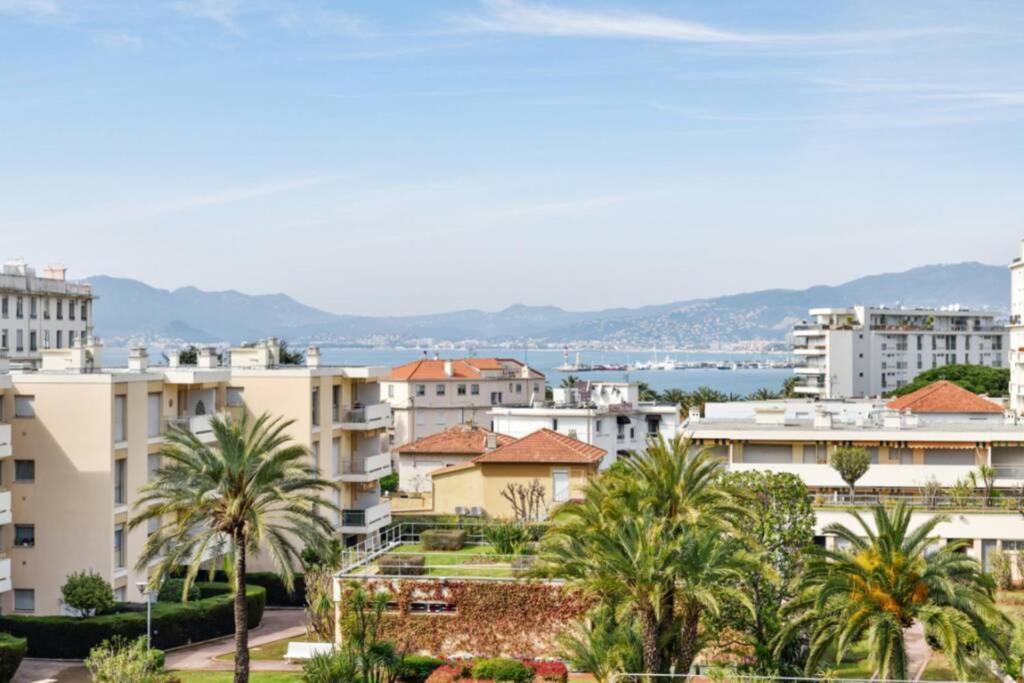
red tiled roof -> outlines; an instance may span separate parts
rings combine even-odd
[[[544,463],[589,464],[598,462],[607,452],[603,449],[555,432],[549,429],[542,429],[507,445],[474,458],[475,463]]]
[[[886,407],[896,410],[909,410],[914,413],[1003,413],[1002,406],[946,380],[941,380],[932,383],[916,391],[889,402]]]
[[[397,449],[400,454],[426,453],[479,455],[485,453],[487,438],[493,432],[478,426],[465,424],[453,426],[439,433],[427,436],[402,446]],[[503,434],[496,434],[498,447],[510,444],[517,439]]]
[[[503,370],[503,363],[512,363],[517,365],[521,368],[524,364],[516,359],[502,358],[472,358],[446,360],[442,359],[422,359],[394,367],[390,379],[395,380],[421,380],[430,381],[456,379],[469,379],[480,378],[485,370],[490,371]],[[544,375],[531,368],[530,378],[543,378]],[[452,373],[450,377],[445,371],[445,362],[450,362],[452,366]]]

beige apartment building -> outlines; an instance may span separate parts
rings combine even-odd
[[[213,415],[269,412],[295,421],[290,430],[295,442],[309,448],[323,475],[336,483],[333,501],[346,510],[336,519],[339,538],[353,542],[390,522],[390,507],[379,495],[379,478],[391,471],[386,435],[391,412],[379,403],[376,382],[389,371],[385,368],[321,367],[317,349],[310,349],[304,366],[279,366],[279,345],[272,340],[253,347],[232,350],[230,363],[221,363],[213,349],[201,349],[195,366],[182,365],[173,353],[167,366],[150,366],[144,349],[132,350],[127,368],[101,368],[101,346],[91,342],[66,349],[43,350],[39,369],[7,371],[7,360],[0,360],[0,474],[7,490],[0,492],[0,541],[7,554],[0,562],[0,610],[39,615],[63,613],[59,590],[70,572],[93,569],[109,580],[119,600],[140,600],[135,583],[146,579],[146,572],[134,568],[152,525],[128,531],[127,527],[138,492],[159,466],[163,435],[172,424],[189,428],[202,439],[212,439],[210,421]],[[270,565],[254,557],[254,571]]]
[[[391,407],[394,417],[394,444],[402,445],[461,424],[474,424],[490,429],[491,423],[490,410],[496,406],[530,406],[545,399],[545,376],[518,360],[506,358],[424,359],[392,368],[391,375],[381,382],[382,395]]]
[[[90,285],[66,280],[66,269],[62,266],[48,266],[39,275],[22,261],[13,261],[4,264],[0,270],[0,350],[6,349],[10,361],[17,365],[35,365],[39,363],[42,351],[49,348],[60,349],[73,347],[78,341],[84,342],[93,332],[93,297]]]

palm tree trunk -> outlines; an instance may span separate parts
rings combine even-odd
[[[659,648],[658,644],[659,636],[658,621],[652,609],[646,609],[641,612],[641,633],[643,662],[645,673],[660,673],[661,665]]]
[[[698,651],[698,630],[700,619],[700,607],[692,604],[687,604],[683,609],[682,614],[678,652],[677,671],[681,674],[688,674]]]
[[[234,562],[235,584],[234,607],[235,633],[235,664],[234,683],[248,683],[249,679],[250,658],[248,648],[248,609],[246,595],[246,547],[244,531],[236,531],[233,540],[235,558]]]

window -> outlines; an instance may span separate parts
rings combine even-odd
[[[72,349],[75,345],[76,335],[74,330],[68,330],[68,347]]]
[[[515,392],[518,393],[522,393],[522,384],[520,383],[516,383],[515,388]]]
[[[569,472],[562,470],[557,470],[552,473],[553,483],[553,492],[552,501],[558,503],[569,501]]]
[[[126,470],[127,460],[123,458],[114,461],[114,505],[121,506],[126,504]]]
[[[312,409],[311,414],[312,426],[319,426],[320,423],[319,418],[319,388],[316,387],[312,389],[311,396]]]
[[[540,387],[539,383],[535,382],[533,385],[533,393],[539,393],[540,389]]]
[[[337,476],[341,475],[343,470],[342,466],[341,447],[341,442],[340,438],[334,438],[332,441],[332,448],[333,474]]]
[[[470,393],[475,396],[480,394],[480,385],[478,384],[471,384],[470,389]]]
[[[68,320],[75,320],[76,302],[73,300],[68,302]]]
[[[63,348],[63,330],[57,330],[55,335],[56,341],[56,348],[59,349]]]
[[[38,301],[36,297],[30,297],[29,301],[30,305],[30,319],[37,319],[38,315]]]
[[[56,303],[56,317],[59,321],[63,319],[63,300],[58,299]]]
[[[598,435],[602,434],[603,424],[603,420],[601,419],[597,419],[595,423],[595,431]]]
[[[126,396],[114,396],[114,442],[123,442],[126,438],[126,431],[125,427],[126,419]]]
[[[319,469],[319,442],[315,440],[312,444],[311,453],[312,467],[315,469]]]
[[[44,330],[43,335],[43,349],[47,349],[51,348],[50,343],[50,330]]]
[[[50,298],[44,298],[42,302],[43,318],[45,320],[49,320],[51,316],[50,315]]]
[[[444,396],[446,392],[446,387],[444,383],[440,383],[435,386],[435,394],[438,396]]]
[[[38,350],[37,331],[30,331],[29,338],[29,351],[34,352]]]
[[[157,453],[152,453],[147,455],[147,481],[151,481],[155,478],[156,472],[161,468],[161,456]]]
[[[340,385],[332,385],[332,420],[336,422],[340,421],[340,409],[342,397]]]
[[[35,534],[34,525],[28,524],[15,524],[15,538],[14,542],[16,547],[30,548],[35,546]]]
[[[5,328],[0,334],[0,348],[5,350],[9,348],[8,343],[8,332]]]
[[[15,461],[15,482],[22,483],[30,483],[35,481],[35,464],[34,460],[27,460],[19,459]]]
[[[127,601],[127,586],[123,586],[118,588],[114,589],[114,597],[115,601],[123,603]]]
[[[491,405],[499,405],[502,403],[503,395],[501,392],[491,392]]]
[[[19,296],[16,299],[16,319],[24,319],[23,297]]]
[[[124,529],[124,524],[117,524],[114,529],[114,568],[121,569],[125,567]]]
[[[1002,540],[1002,550],[1009,552],[1018,552],[1024,550],[1024,541],[1020,540]]]
[[[426,389],[424,384],[417,384],[415,390],[415,395],[420,397],[425,396]]]
[[[87,314],[88,304],[85,300],[81,303],[80,318],[83,321],[87,321],[88,317]]]
[[[244,389],[240,387],[228,387],[226,394],[227,405],[230,407],[244,407]]]
[[[151,438],[159,436],[161,427],[161,401],[162,397],[161,393],[156,392],[147,394],[147,436]]]
[[[7,319],[9,316],[9,300],[7,296],[0,298],[0,317]]]
[[[23,352],[24,350],[24,339],[23,330],[18,329],[16,333],[16,351]]]
[[[394,384],[389,383],[387,386],[387,396],[389,399],[393,399],[395,394],[395,388]]]
[[[467,384],[457,384],[457,396],[465,396],[467,392]]]
[[[14,589],[14,610],[20,612],[30,612],[34,611],[35,604],[34,597],[34,589]]]
[[[30,418],[35,417],[34,406],[34,396],[24,395],[26,396],[15,396],[15,417],[26,418]]]
[[[552,418],[551,424],[551,428],[554,432],[558,430],[558,419],[556,418]]]

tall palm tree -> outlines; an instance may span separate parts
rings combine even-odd
[[[768,388],[760,388],[748,395],[747,400],[756,401],[773,400],[781,397],[779,393]]]
[[[661,393],[661,401],[680,407],[684,411],[688,410],[690,403],[690,395],[682,389],[668,389]]]
[[[719,402],[727,400],[729,396],[708,386],[701,386],[690,393],[690,407],[694,406],[698,407],[702,416],[704,415],[705,404],[709,402]]]
[[[235,683],[245,683],[249,677],[248,622],[246,595],[246,555],[262,547],[269,553],[289,590],[300,558],[296,540],[313,540],[334,532],[331,524],[320,512],[337,508],[320,495],[333,486],[308,464],[307,449],[291,443],[286,431],[292,422],[264,415],[251,420],[246,414],[238,420],[216,417],[210,420],[215,441],[206,445],[188,430],[174,429],[167,434],[160,453],[165,463],[143,489],[135,507],[138,513],[130,522],[131,529],[156,518],[161,525],[150,535],[136,568],[144,571],[150,562],[157,561],[155,577],[163,577],[181,567],[186,567],[184,595],[204,564],[227,555],[233,559],[235,635]]]
[[[738,574],[745,569],[744,556],[729,529],[744,513],[733,492],[722,485],[719,476],[722,465],[716,457],[680,438],[667,441],[660,437],[651,441],[647,449],[586,485],[581,504],[562,508],[544,539],[545,568],[597,597],[600,603],[617,607],[622,619],[635,620],[639,626],[645,672],[688,671],[699,646],[697,625],[704,610],[718,610],[718,597],[738,583]]]
[[[564,389],[573,389],[580,380],[578,376],[570,374],[564,377],[561,382],[560,387]]]
[[[784,647],[799,629],[809,628],[811,635],[806,670],[808,675],[815,673],[827,652],[834,652],[837,664],[855,643],[867,643],[871,664],[882,680],[906,680],[908,673],[904,633],[916,622],[922,623],[927,637],[937,643],[963,680],[966,676],[970,656],[981,651],[1005,661],[1008,655],[1006,635],[1010,623],[994,604],[995,582],[981,571],[979,563],[962,552],[964,544],[952,541],[931,552],[939,541],[932,532],[945,518],[938,514],[911,530],[911,508],[901,504],[890,510],[881,505],[873,508],[873,525],[853,511],[859,530],[835,522],[824,530],[847,544],[849,549],[830,551],[814,546],[801,582],[801,594],[789,607],[794,618],[781,635],[778,647]]]

